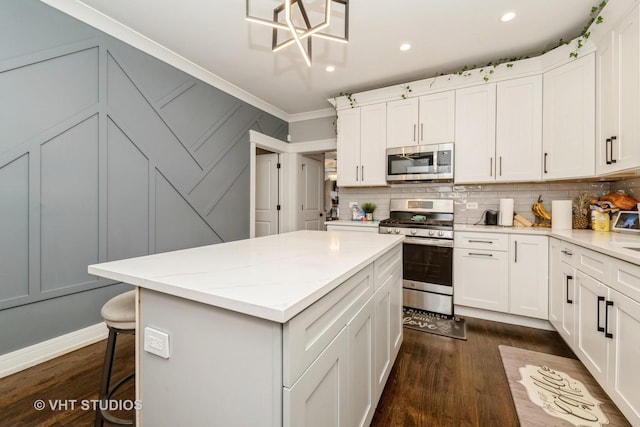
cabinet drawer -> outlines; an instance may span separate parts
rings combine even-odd
[[[318,301],[286,323],[283,327],[283,382],[285,387],[290,387],[321,353],[347,323],[362,307],[373,294],[373,262]]]
[[[457,248],[478,249],[483,250],[506,251],[508,250],[509,242],[509,234],[505,233],[504,234],[480,233],[458,232],[454,232],[454,246]]]
[[[576,268],[601,282],[606,283],[609,281],[609,264],[613,258],[607,256],[585,248],[577,248],[573,253],[573,257],[577,257],[574,266]]]
[[[374,267],[375,287],[374,291],[379,289],[402,263],[402,245],[399,245],[398,247],[390,251],[374,262]]]
[[[575,267],[578,263],[579,254],[578,256],[579,249],[572,244],[562,241],[560,241],[559,246],[559,253],[561,261],[569,265]]]
[[[610,285],[619,292],[640,303],[640,266],[635,265],[616,259],[612,259],[611,266],[611,272]]]

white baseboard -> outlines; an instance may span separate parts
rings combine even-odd
[[[482,319],[523,326],[546,330],[555,331],[555,329],[547,320],[539,319],[516,315],[469,307],[454,305],[454,311],[455,315],[466,316]]]
[[[0,378],[2,378],[28,368],[104,339],[108,336],[108,329],[104,323],[100,323],[49,340],[2,355],[0,355]]]

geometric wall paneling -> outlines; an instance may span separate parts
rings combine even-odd
[[[85,40],[95,36],[97,32],[93,28],[36,0],[2,0],[2,11],[0,15],[0,27],[3,35],[0,39],[0,62],[7,59],[29,55],[72,43],[81,40]]]
[[[112,121],[108,119],[107,130],[107,261],[110,261],[149,254],[149,160]]]
[[[248,165],[233,183],[229,189],[207,215],[207,221],[225,242],[249,238],[249,200],[247,196],[249,192],[250,182],[250,174]]]
[[[0,167],[0,302],[28,296],[29,292],[29,194],[29,155],[25,154],[19,158]]]
[[[170,100],[164,100],[161,109],[165,118],[177,136],[185,146],[192,147],[198,143],[206,134],[211,133],[212,126],[219,122],[218,128],[223,122],[222,118],[228,115],[229,110],[233,109],[240,102],[230,95],[204,83],[195,81],[193,85],[186,86],[181,93],[176,93],[174,98]]]
[[[227,192],[240,175],[249,164],[249,145],[248,132],[244,137],[238,140],[232,145],[228,146],[226,151],[215,166],[204,173],[199,180],[189,192],[189,200],[198,211],[207,215],[219,201]],[[247,191],[243,196],[248,200],[248,186]]]
[[[193,77],[147,54],[143,54],[138,50],[124,43],[109,39],[105,46],[110,56],[117,59],[117,61],[148,100],[154,104],[158,104],[163,105],[167,102],[165,98],[175,97],[174,92],[194,81]]]
[[[2,99],[11,101],[0,102],[0,116],[2,120],[2,138],[0,138],[0,153],[24,141],[32,138],[94,105],[98,103],[98,47],[93,47],[0,73],[0,92]]]
[[[260,115],[260,110],[247,104],[242,103],[241,107],[234,109],[233,114],[226,117],[224,121],[217,123],[217,127],[211,129],[211,133],[204,143],[197,148],[194,154],[198,161],[207,168],[212,167],[222,160],[228,150],[242,139],[246,148],[246,157],[248,162],[248,149],[249,145],[248,132],[253,126],[256,120]]]
[[[287,141],[288,131],[288,124],[277,118],[271,115],[266,113],[262,113],[257,120],[251,129],[273,137],[282,141]]]
[[[157,253],[197,246],[206,245],[223,242],[218,235],[168,181],[160,172],[156,170],[155,177],[155,252]]]
[[[142,152],[157,165],[164,175],[179,189],[184,189],[201,175],[202,169],[168,126],[159,113],[111,55],[107,55],[107,99],[109,110],[109,114],[130,139],[135,142]]]
[[[88,119],[45,143],[41,146],[40,213],[40,255],[40,287],[42,292],[95,283],[96,278],[87,274],[87,265],[98,262],[98,114]]]

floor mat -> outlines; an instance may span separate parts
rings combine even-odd
[[[579,360],[562,357],[508,346],[500,345],[499,350],[521,427],[558,426],[572,426],[599,427],[603,425],[618,426],[631,426]]]
[[[466,334],[465,319],[454,316],[448,316],[417,309],[407,307],[403,307],[403,326],[408,328],[439,335],[463,340],[467,339]]]

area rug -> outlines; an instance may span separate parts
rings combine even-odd
[[[407,307],[403,307],[403,326],[408,328],[439,335],[463,340],[467,339],[466,334],[465,319],[454,316],[448,316],[417,309]]]
[[[521,427],[573,426],[598,427],[603,425],[616,426],[631,426],[628,422],[596,382],[579,360],[541,353],[508,346],[500,345],[499,350]]]

